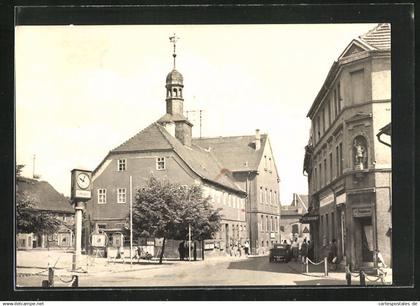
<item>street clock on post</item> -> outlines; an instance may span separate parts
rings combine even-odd
[[[73,203],[78,202],[85,202],[91,199],[92,179],[92,172],[90,171],[78,169],[73,169],[71,172],[71,199]]]

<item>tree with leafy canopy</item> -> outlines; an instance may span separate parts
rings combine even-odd
[[[62,224],[63,223],[50,212],[41,210],[37,208],[37,201],[27,193],[23,192],[18,189],[16,195],[16,225],[17,233],[51,234],[57,231]],[[17,181],[21,176],[22,169],[24,165],[16,165],[16,173]]]
[[[204,197],[201,186],[194,185],[188,186],[171,183],[167,181],[161,181],[151,176],[146,187],[138,190],[133,205],[133,237],[146,237],[163,238],[162,249],[158,263],[162,263],[165,247],[165,243],[167,239],[172,239],[183,240],[187,238],[189,225],[191,225],[193,239],[200,240],[212,238],[213,234],[219,230],[221,217],[220,212],[221,209],[213,209],[210,201],[210,197]]]

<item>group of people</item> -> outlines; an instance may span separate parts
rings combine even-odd
[[[305,238],[304,239],[301,243],[299,241],[297,237],[295,237],[290,240],[284,240],[283,243],[290,246],[290,254],[289,259],[292,260],[297,261],[301,259],[302,263],[306,263],[306,258],[313,260],[314,255],[313,250],[313,243]]]
[[[229,246],[229,255],[232,256],[237,256],[241,257],[243,255],[241,254],[249,255],[250,246],[249,241],[244,241],[246,242],[242,244],[241,242],[237,241],[232,241]]]

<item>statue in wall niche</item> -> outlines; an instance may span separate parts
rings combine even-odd
[[[356,138],[354,141],[354,154],[355,162],[354,160],[355,168],[358,170],[362,170],[366,168],[365,161],[367,160],[366,157],[366,149],[364,141],[361,139]]]

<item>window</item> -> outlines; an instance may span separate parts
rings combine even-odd
[[[263,231],[264,227],[264,218],[262,214],[261,217],[260,230]]]
[[[341,111],[343,106],[342,103],[341,90],[340,86],[340,82],[338,82],[337,87],[338,103],[338,107],[339,111]]]
[[[330,153],[329,156],[329,181],[331,182],[333,178],[333,168],[332,153]]]
[[[327,108],[328,125],[329,127],[332,123],[331,112],[331,104],[329,99],[327,102],[327,105],[328,103]]]
[[[364,98],[365,92],[365,91],[364,70],[362,69],[350,73],[351,79],[351,90],[352,104],[357,104],[365,102],[365,96]]]
[[[117,203],[126,203],[126,188],[118,188],[117,191]]]
[[[269,230],[269,218],[270,217],[266,216],[266,232],[270,231]]]
[[[260,187],[260,203],[263,203],[263,187]]]
[[[339,112],[338,105],[337,93],[336,90],[333,90],[333,94],[334,108],[335,117],[337,117]]]
[[[284,232],[285,231],[285,227],[284,226],[280,226],[280,231]]]
[[[105,204],[106,202],[106,189],[99,189],[98,188],[97,193],[98,204]]]
[[[339,150],[339,146],[336,146],[336,176],[337,178],[340,174],[340,161]]]
[[[321,128],[320,123],[320,118],[318,115],[317,120],[317,141],[319,141],[321,135],[320,132]]]
[[[343,154],[342,147],[342,143],[339,144],[339,149],[340,165],[340,176],[343,172],[343,157],[342,152]]]
[[[126,163],[127,165],[126,159],[119,159],[118,162],[118,171],[125,171],[126,169]]]
[[[268,190],[269,189],[265,188],[265,202],[267,205],[268,201]]]
[[[326,128],[325,124],[326,125],[325,115],[325,111],[323,108],[321,113],[322,117],[322,126],[323,128],[322,129],[324,135]]]
[[[264,169],[266,172],[267,168],[267,156],[264,156]]]
[[[269,170],[271,173],[272,169],[272,160],[273,159],[269,158]]]
[[[272,190],[270,190],[269,197],[269,203],[272,204]]]
[[[277,193],[278,192],[274,191],[274,204],[277,205]]]
[[[319,163],[319,173],[318,184],[318,188],[321,188],[322,184],[321,186],[322,176],[323,178],[322,173],[322,165],[323,164]]]
[[[98,223],[97,226],[98,229],[106,229],[107,225],[104,223]]]
[[[165,157],[158,157],[156,160],[156,169],[159,170],[165,170],[166,168]]]
[[[335,213],[333,212],[331,212],[331,220],[332,228],[331,235],[331,239],[334,239],[335,237]]]
[[[274,221],[272,216],[270,217],[271,221],[271,224],[270,231],[274,231]]]
[[[327,179],[327,162],[325,157],[324,162],[324,178],[323,182],[325,186],[326,185]]]

